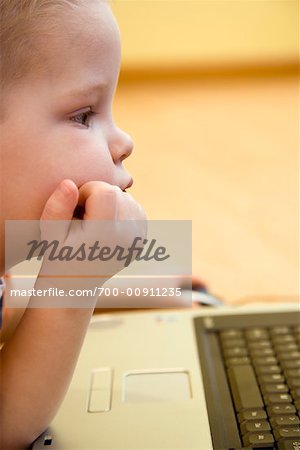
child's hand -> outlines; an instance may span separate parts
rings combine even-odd
[[[142,207],[135,201],[131,195],[126,192],[124,192],[117,186],[113,186],[105,182],[90,181],[83,185],[79,190],[79,206],[84,208],[83,220],[146,220],[146,216]]]
[[[88,182],[79,188],[79,192],[76,185],[70,180],[64,180],[53,193],[48,200],[42,213],[41,220],[72,220],[77,204],[84,209],[83,220],[146,220],[146,216],[142,207],[127,192],[123,192],[118,186],[114,186],[105,182],[97,181]]]
[[[64,180],[48,199],[42,214],[40,223],[41,227],[42,240],[50,241],[59,240],[59,248],[56,253],[57,255],[64,246],[73,249],[73,254],[83,243],[86,251],[98,241],[101,247],[108,246],[113,251],[118,245],[126,249],[133,241],[135,237],[146,238],[146,218],[143,208],[127,193],[122,191],[119,187],[103,182],[88,182],[78,190],[76,184],[69,180]],[[48,259],[51,251],[47,250],[40,274],[45,276],[49,275],[78,276],[79,280],[75,280],[77,287],[84,282],[84,288],[91,287],[89,283],[94,285],[93,275],[105,275],[112,276],[124,267],[122,261],[116,261],[116,258],[104,262],[98,259],[92,261],[87,258],[79,260],[74,258],[68,261],[57,259],[53,262]],[[78,203],[82,210],[82,220],[74,220],[74,212]],[[55,286],[59,280],[55,280]],[[61,288],[63,283],[59,282]]]

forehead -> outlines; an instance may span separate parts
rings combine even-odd
[[[42,33],[38,41],[36,46],[42,46],[42,53],[45,59],[45,69],[49,78],[57,82],[65,77],[69,79],[71,74],[74,79],[77,74],[82,77],[84,73],[90,73],[97,74],[99,82],[108,83],[118,70],[120,63],[120,40],[118,28],[109,6],[107,2],[103,0],[90,0],[85,2],[77,8],[60,15],[56,21],[54,29],[46,40]]]

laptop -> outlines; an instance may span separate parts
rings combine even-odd
[[[33,450],[49,449],[56,450],[176,450],[242,449],[249,448],[300,449],[300,312],[298,303],[285,303],[283,298],[282,304],[256,304],[245,307],[235,307],[164,310],[148,310],[96,315],[92,318],[68,392],[56,416],[48,428],[33,444]]]

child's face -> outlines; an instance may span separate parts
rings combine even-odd
[[[129,137],[114,125],[112,114],[112,102],[118,78],[120,61],[120,45],[118,31],[109,7],[106,3],[100,0],[94,0],[88,3],[89,7],[82,7],[75,12],[77,19],[72,23],[66,20],[66,28],[61,24],[61,34],[44,44],[45,69],[42,75],[32,74],[20,81],[9,99],[9,113],[5,122],[1,127],[1,140],[3,159],[1,182],[1,190],[3,194],[2,219],[39,219],[45,203],[51,193],[61,180],[71,178],[79,187],[87,181],[100,180],[117,185],[124,190],[129,184],[131,179],[122,166],[122,160],[132,152],[132,143]],[[76,39],[69,37],[68,29],[77,33]]]

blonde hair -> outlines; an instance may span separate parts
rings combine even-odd
[[[52,34],[57,30],[57,22],[63,21],[66,16],[61,14],[68,9],[76,10],[80,6],[87,4],[89,0],[0,0],[0,88],[2,93],[11,87],[21,78],[42,66],[43,60],[37,40],[38,36],[46,38]]]

